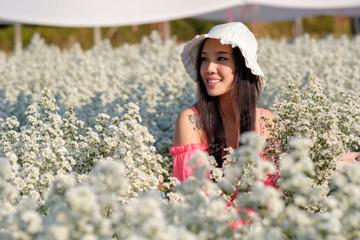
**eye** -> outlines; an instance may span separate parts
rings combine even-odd
[[[222,57],[218,57],[218,61],[224,61],[228,60],[228,58],[221,56]]]
[[[208,61],[208,58],[204,57],[201,57],[201,62]]]

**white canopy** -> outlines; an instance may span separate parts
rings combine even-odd
[[[96,27],[119,26],[150,23],[177,19],[189,17],[197,17],[221,20],[226,21],[229,17],[235,20],[250,21],[277,21],[292,18],[310,16],[320,14],[336,14],[354,16],[360,16],[360,0],[220,0],[133,0],[129,1],[121,0],[0,0],[0,20],[22,23],[40,25],[71,27]],[[250,19],[237,19],[245,10],[247,15],[253,16]],[[229,16],[229,11],[232,11],[233,16]],[[233,10],[225,10],[229,8]],[[249,8],[250,4],[252,9]]]
[[[264,5],[257,5],[252,5],[238,6],[226,9],[199,15],[198,18],[206,19],[210,20],[227,21],[255,22],[258,21],[282,21],[293,20],[299,18],[304,18],[314,16],[326,15],[335,16],[343,16],[360,17],[360,7],[354,8],[337,8],[331,9],[327,8],[319,9],[292,8],[286,7],[287,8]]]

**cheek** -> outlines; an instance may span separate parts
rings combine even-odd
[[[206,72],[206,68],[205,64],[202,63],[200,66],[200,74],[203,80],[205,77]]]
[[[223,77],[232,78],[234,78],[235,74],[234,70],[232,68],[228,67],[223,67],[221,70],[221,75],[222,73]]]

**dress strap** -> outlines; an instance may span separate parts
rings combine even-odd
[[[260,136],[263,136],[264,132],[264,119],[262,119],[262,117],[264,113],[264,109],[262,108],[260,108]]]
[[[188,108],[195,110],[194,111],[199,115],[200,115],[197,109],[193,106],[191,107]]]

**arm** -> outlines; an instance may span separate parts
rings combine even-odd
[[[344,164],[350,164],[359,161],[359,152],[348,152],[346,153],[341,154],[338,156],[338,160],[337,163],[338,167],[342,166]],[[272,123],[272,119],[275,118],[274,114],[269,111],[265,109],[264,108],[263,116],[265,116],[269,118],[269,121],[267,121],[271,124]],[[263,133],[263,137],[267,138],[270,134],[270,133],[266,127],[264,127]]]
[[[176,122],[175,130],[174,147],[170,149],[170,153],[174,155],[173,158],[173,176],[177,178],[181,181],[186,180],[192,173],[194,169],[191,167],[187,166],[188,161],[195,155],[198,150],[206,151],[206,146],[204,143],[203,134],[201,129],[198,115],[194,110],[190,109],[184,109],[179,115]]]
[[[271,112],[269,110],[263,109],[263,112],[261,117],[265,117],[265,119],[259,121],[263,121],[263,124],[260,124],[260,134],[263,138],[267,139],[271,134],[270,128],[266,127],[266,124],[270,124],[272,129],[274,128],[274,124],[272,120],[275,118],[275,115]],[[266,174],[267,178],[263,181],[264,185],[269,186],[276,187],[274,188],[279,188],[279,187],[277,183],[279,176],[279,172],[277,164],[275,164],[277,169],[276,168],[276,172],[272,174],[268,172]],[[265,150],[261,155],[262,159],[265,160],[269,160],[274,161],[274,156],[272,155],[268,156],[264,156],[264,154],[269,150]],[[275,146],[273,147],[277,148],[277,144],[275,141]]]
[[[272,125],[275,124],[271,121],[275,118],[275,115],[273,113],[266,109],[263,109],[263,114],[258,114],[258,121],[256,122],[260,122],[261,121],[261,117],[266,117],[267,120],[262,120],[263,122],[263,126],[261,126],[261,124],[258,125],[259,129],[257,132],[265,139],[270,136],[270,132],[268,128],[266,126],[267,123]]]
[[[189,108],[184,110],[179,114],[179,115],[177,119],[175,129],[174,146],[189,145],[187,144],[196,143],[204,143],[204,141],[202,129],[200,125],[200,120],[198,114],[193,110]]]

